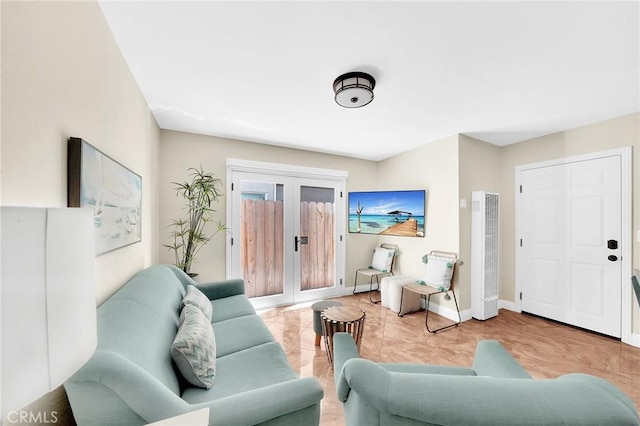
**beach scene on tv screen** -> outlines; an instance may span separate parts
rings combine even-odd
[[[409,191],[387,191],[353,192],[349,193],[349,232],[353,233],[424,237],[425,209],[425,190],[411,190]]]

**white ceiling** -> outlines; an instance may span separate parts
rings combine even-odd
[[[160,127],[162,128],[378,160],[460,132],[500,146],[638,111],[640,110],[639,2],[397,2],[259,2],[101,1],[105,17]],[[332,83],[339,74],[357,70],[371,73],[377,81],[373,103],[359,109],[345,109],[334,103]]]

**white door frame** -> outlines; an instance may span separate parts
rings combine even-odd
[[[621,278],[622,282],[621,295],[621,339],[623,343],[633,344],[632,333],[632,302],[631,297],[632,253],[631,249],[632,245],[632,169],[631,165],[632,153],[632,148],[630,146],[620,148],[561,158],[521,165],[515,167],[515,238],[514,244],[516,256],[515,263],[515,311],[522,312],[522,302],[519,296],[522,290],[524,260],[520,249],[520,240],[522,233],[522,205],[520,191],[522,173],[527,170],[615,156],[619,156],[621,161],[621,222]]]
[[[337,182],[344,200],[346,197],[346,180],[348,176],[348,171],[300,166],[240,159],[228,158],[226,162],[226,219],[228,228],[233,230],[234,220],[240,219],[233,216],[232,187],[232,173],[237,172],[244,172],[312,179],[318,179]],[[336,252],[336,279],[342,288],[342,295],[346,292],[345,274],[346,254],[345,246],[346,240],[345,235],[346,229],[345,220],[337,220],[336,225],[336,233],[342,237],[338,240]],[[232,270],[232,251],[231,240],[233,236],[231,232],[226,232],[226,279],[235,278],[231,276]]]

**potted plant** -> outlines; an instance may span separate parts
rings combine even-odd
[[[170,236],[173,240],[173,244],[164,244],[168,249],[174,252],[175,258],[175,265],[191,276],[198,275],[191,273],[191,268],[198,253],[207,242],[226,227],[222,222],[213,220],[213,214],[217,212],[212,208],[212,204],[219,201],[222,194],[221,190],[222,184],[221,179],[215,177],[213,173],[205,172],[200,165],[200,169],[192,168],[188,169],[191,179],[183,183],[172,182],[175,187],[176,195],[180,196],[186,200],[185,208],[187,217],[173,220],[169,226],[172,230]],[[210,235],[206,228],[209,222],[214,222],[217,227]]]

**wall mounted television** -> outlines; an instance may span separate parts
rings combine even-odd
[[[398,190],[392,191],[349,192],[349,232],[354,233],[418,237],[424,237],[425,221],[426,190]]]

